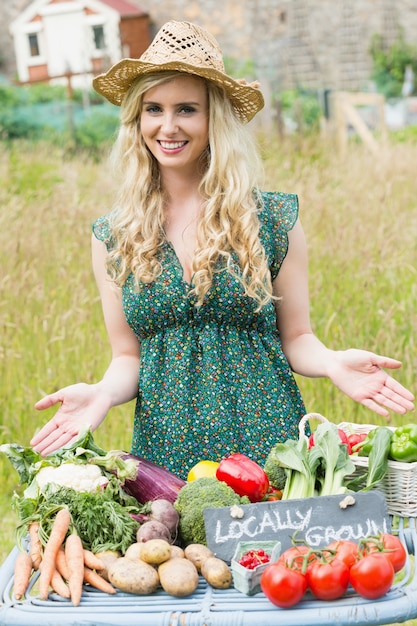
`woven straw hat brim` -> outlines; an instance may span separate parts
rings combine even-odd
[[[93,88],[113,104],[120,106],[128,90],[139,76],[155,72],[172,71],[184,72],[201,77],[214,82],[223,87],[228,95],[237,114],[245,122],[250,121],[264,106],[264,100],[261,91],[249,85],[242,84],[223,73],[213,68],[198,67],[178,61],[174,61],[161,64],[148,63],[135,59],[123,59],[112,67],[105,73],[93,78]]]

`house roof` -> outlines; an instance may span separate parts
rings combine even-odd
[[[118,12],[121,16],[126,17],[130,17],[142,15],[147,15],[146,11],[132,3],[127,0],[100,0],[102,3],[107,5],[111,8]]]

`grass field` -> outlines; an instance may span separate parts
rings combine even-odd
[[[81,159],[65,159],[62,147],[34,148],[16,145],[11,149],[0,147],[0,321],[1,325],[0,368],[1,415],[0,420],[0,443],[15,442],[27,445],[34,431],[46,422],[53,413],[34,411],[34,403],[44,394],[76,381],[92,382],[102,375],[110,355],[102,320],[101,309],[91,270],[90,255],[90,223],[111,206],[114,183],[107,165]],[[393,375],[415,393],[417,364],[415,340],[417,328],[417,185],[415,144],[382,145],[378,157],[371,156],[361,145],[354,144],[342,161],[330,146],[318,139],[304,144],[263,142],[266,170],[265,188],[297,193],[300,199],[300,215],[308,239],[310,260],[311,314],[316,333],[331,348],[361,347],[399,358],[404,367]],[[298,380],[309,411],[318,411],[333,421],[382,422],[376,415],[351,401],[325,380]],[[0,513],[3,521],[0,545],[0,563],[13,545],[16,519],[10,505],[11,495],[17,487],[17,476],[6,458],[0,458]],[[95,437],[103,448],[130,448],[133,405],[113,409]],[[388,423],[395,425],[404,422],[404,418],[392,415]],[[408,415],[407,421],[415,420],[415,415]]]

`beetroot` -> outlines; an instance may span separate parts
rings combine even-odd
[[[148,541],[152,539],[162,539],[171,544],[172,540],[171,534],[169,530],[163,523],[156,520],[150,520],[141,525],[137,532],[137,542],[144,542]]]
[[[150,505],[150,515],[151,519],[163,523],[169,530],[173,537],[177,535],[179,520],[179,514],[176,510],[171,502],[165,499],[160,498],[151,502]]]

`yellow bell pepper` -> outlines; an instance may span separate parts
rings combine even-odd
[[[187,483],[202,477],[216,477],[216,473],[219,463],[214,461],[208,460],[201,460],[190,469],[187,476]]]

